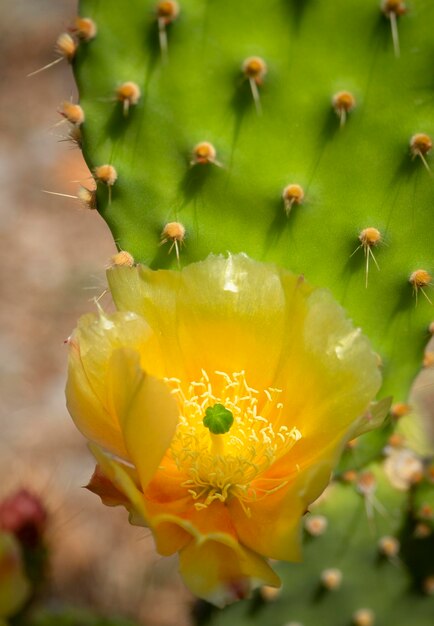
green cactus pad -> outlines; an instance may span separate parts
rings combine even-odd
[[[420,363],[433,311],[434,290],[428,285],[413,289],[408,277],[418,268],[434,274],[434,180],[419,154],[411,156],[409,141],[416,132],[434,136],[432,62],[432,25],[434,21],[434,4],[426,0],[409,3],[408,12],[397,19],[401,57],[395,56],[390,21],[382,12],[378,0],[292,1],[181,0],[179,17],[164,27],[168,55],[161,54],[155,0],[130,0],[127,8],[116,0],[80,0],[80,15],[94,19],[99,31],[94,39],[80,44],[74,68],[86,120],[83,126],[83,150],[90,169],[103,164],[113,164],[119,177],[111,188],[98,182],[98,210],[109,225],[118,248],[129,251],[136,260],[157,268],[177,265],[177,251],[181,265],[206,257],[210,252],[244,252],[259,260],[272,261],[303,274],[315,285],[327,286],[371,339],[384,364],[384,393],[403,401]],[[135,81],[142,95],[126,112],[114,93],[126,81]],[[267,73],[256,82],[241,71],[244,60],[257,55],[266,62]],[[344,89],[355,97],[355,107],[347,112],[332,106],[332,97]],[[165,224],[179,221],[185,228],[185,236],[160,243]],[[282,191],[288,184],[299,184],[304,192],[302,202],[291,196],[284,207]],[[358,238],[365,227],[378,229],[382,241],[364,245]],[[204,159],[192,152],[199,142],[210,142],[217,152]],[[422,155],[428,167],[434,166],[430,153]],[[369,259],[368,287],[365,274],[366,255]]]

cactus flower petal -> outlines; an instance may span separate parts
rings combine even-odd
[[[122,504],[129,510],[132,522],[150,526],[161,554],[179,553],[181,575],[194,593],[220,606],[244,596],[257,584],[278,585],[279,581],[265,559],[300,560],[300,520],[310,503],[322,493],[345,442],[365,425],[367,411],[381,384],[377,359],[365,337],[346,318],[344,312],[328,292],[308,286],[302,278],[274,266],[256,262],[243,255],[211,258],[178,271],[153,271],[144,267],[113,267],[107,274],[117,313],[83,317],[70,341],[71,352],[67,396],[69,410],[80,431],[88,438],[99,465],[89,486],[107,505]]]
[[[126,380],[122,380],[122,384],[116,384],[113,371],[114,363],[112,356],[116,350],[131,348],[140,354],[142,368],[149,373],[152,362],[152,371],[161,376],[163,371],[158,369],[160,356],[154,337],[144,319],[133,313],[118,312],[110,316],[106,315],[100,310],[98,315],[86,315],[82,317],[73,335],[68,341],[70,346],[69,355],[69,370],[66,393],[68,408],[77,426],[86,437],[114,454],[123,458],[128,457],[123,436],[120,429],[118,407],[114,406],[115,399],[126,386]]]

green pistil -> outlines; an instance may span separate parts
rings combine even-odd
[[[215,404],[215,405],[206,409],[205,416],[203,420],[204,426],[208,428],[212,434],[217,435],[228,433],[234,421],[233,413],[227,409],[221,404]]]

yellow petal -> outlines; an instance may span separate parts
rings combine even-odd
[[[132,348],[141,354],[141,367],[153,375],[164,376],[163,372],[154,370],[159,361],[159,355],[153,343],[153,333],[144,319],[132,312],[117,312],[108,314],[99,309],[98,314],[94,315],[90,314],[84,316],[80,319],[71,339],[71,344],[77,344],[78,346],[83,368],[95,393],[102,403],[105,403],[107,390],[105,382],[105,377],[110,357],[113,351],[119,348]]]
[[[117,417],[111,414],[95,393],[90,383],[82,364],[78,347],[74,342],[70,347],[68,377],[66,387],[66,394],[67,408],[77,427],[88,440],[96,442],[104,448],[125,459],[127,455]]]
[[[160,270],[156,272],[144,267],[126,268],[116,267],[108,271],[108,278],[116,305],[122,310],[132,310],[144,316],[164,344],[163,352],[170,357],[168,367],[174,368],[174,375],[189,380],[198,380],[204,368],[211,377],[215,369],[230,373],[245,370],[250,385],[266,387],[272,385],[282,349],[282,340],[286,325],[290,323],[294,310],[289,311],[289,320],[285,316],[285,297],[279,273],[274,266],[256,262],[243,255],[227,257],[212,256],[202,262],[193,264],[178,272]],[[290,274],[291,285],[288,290],[310,291],[297,276]]]
[[[351,433],[354,425],[366,411],[382,384],[376,356],[373,352],[367,339],[347,319],[343,310],[326,290],[314,290],[305,300],[306,312],[296,334],[284,341],[288,351],[276,378],[276,386],[283,390],[282,401],[285,407],[283,414],[285,424],[298,427],[302,437],[294,448],[292,460],[303,468],[314,462],[318,455],[333,442],[337,443]]]
[[[122,311],[132,311],[141,316],[146,320],[154,332],[155,337],[161,341],[161,352],[165,367],[166,375],[183,378],[185,374],[183,367],[181,351],[178,340],[178,319],[176,301],[176,296],[182,285],[182,276],[180,272],[168,271],[163,270],[153,271],[146,267],[139,265],[131,268],[116,266],[108,270],[107,274],[113,298],[118,309]],[[123,269],[131,270],[126,272],[118,271]]]
[[[137,470],[142,489],[145,489],[158,467],[169,446],[176,429],[178,418],[178,408],[166,384],[160,380],[148,375],[140,367],[140,355],[132,350],[126,348],[117,350],[111,356],[108,375],[108,388],[112,396],[111,400],[113,408],[119,419],[129,459],[133,462]]]
[[[300,525],[302,516],[306,512],[308,505],[320,495],[329,482],[331,470],[337,458],[337,450],[332,450],[329,454],[329,459],[323,459],[314,466],[292,478],[288,484],[283,486],[273,493],[269,493],[261,498],[260,493],[264,494],[273,487],[275,483],[268,484],[267,479],[259,479],[254,486],[257,490],[258,499],[241,506],[240,502],[235,498],[229,501],[228,505],[234,525],[241,543],[264,556],[281,560],[294,561],[301,561],[301,534]]]
[[[141,366],[151,373],[163,375],[161,367],[161,355],[154,336],[145,321],[133,313],[117,312],[108,316],[101,311],[99,315],[87,315],[82,317],[70,340],[68,379],[66,389],[67,407],[76,425],[85,436],[118,456],[126,458],[127,454],[120,429],[118,417],[111,403],[112,392],[108,380],[109,363],[112,353],[118,349],[124,347],[135,349],[140,355]]]
[[[157,550],[160,555],[165,556],[169,556],[185,547],[191,540],[192,535],[191,530],[183,520],[170,515],[163,515],[160,517],[154,518],[152,528]]]
[[[185,582],[192,592],[221,608],[230,603],[248,596],[250,591],[260,585],[280,586],[280,580],[265,560],[253,552],[239,545],[211,540],[206,540],[200,543],[192,541],[185,548],[180,551],[180,571]]]

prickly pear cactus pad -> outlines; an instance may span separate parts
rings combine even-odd
[[[179,3],[131,0],[126,7],[116,0],[80,0],[80,15],[94,20],[97,35],[79,45],[73,65],[86,120],[81,126],[84,157],[97,178],[97,208],[108,224],[118,247],[152,268],[181,266],[206,257],[209,253],[244,252],[258,260],[271,261],[304,275],[314,284],[328,287],[374,344],[384,365],[384,395],[390,394],[402,402],[421,361],[433,312],[431,277],[434,272],[434,184],[430,137],[434,136],[432,62],[434,4],[428,0],[410,2],[283,0],[218,0],[184,0]],[[181,231],[164,236],[166,225],[182,225]]]

